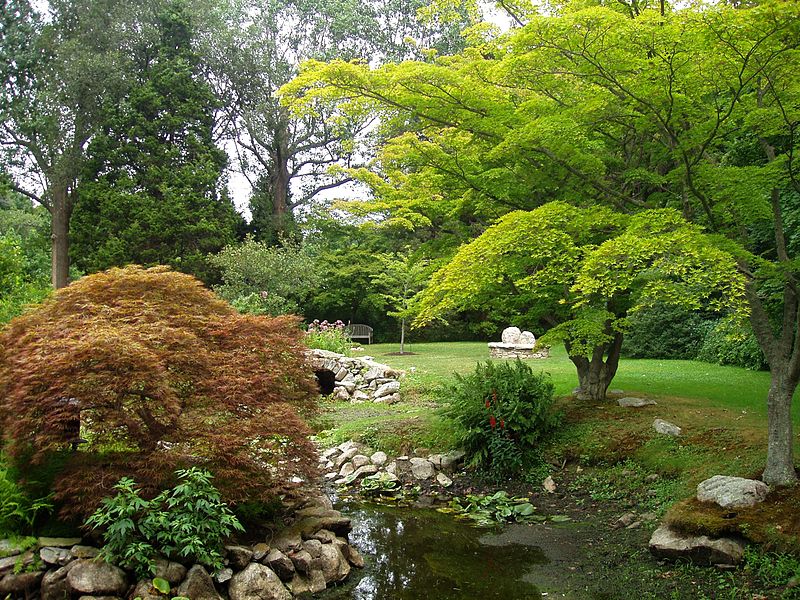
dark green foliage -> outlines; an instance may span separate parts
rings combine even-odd
[[[765,552],[758,548],[750,546],[745,551],[746,570],[750,572],[767,588],[784,588],[774,596],[783,600],[800,599],[800,588],[797,584],[800,579],[800,558],[790,554],[783,553]],[[783,587],[793,581],[794,585],[787,587]]]
[[[767,366],[765,357],[749,326],[733,322],[725,319],[707,323],[705,339],[697,355],[697,360],[725,365],[738,366],[753,370],[766,370]]]
[[[208,472],[194,467],[176,472],[180,482],[170,490],[165,490],[151,500],[142,498],[133,479],[123,478],[113,488],[118,491],[114,497],[104,499],[101,506],[86,522],[88,527],[105,529],[103,553],[108,560],[132,569],[142,578],[154,573],[155,561],[160,555],[199,563],[216,570],[223,567],[221,548],[223,540],[234,531],[243,531],[242,526],[228,507],[221,499],[219,492],[211,483],[212,475]]]
[[[52,496],[47,496],[36,499],[31,498],[30,494],[15,480],[13,471],[6,466],[4,457],[0,454],[0,537],[12,535],[27,534],[31,533],[38,516],[51,513],[53,509]]]
[[[146,265],[167,264],[208,281],[214,276],[205,263],[205,256],[233,242],[243,225],[224,189],[222,174],[227,162],[225,152],[215,144],[212,132],[217,101],[209,84],[202,79],[200,61],[192,50],[193,28],[181,2],[172,2],[158,15],[155,26],[161,38],[138,49],[135,59],[138,69],[137,78],[121,102],[106,106],[101,133],[93,138],[87,150],[88,158],[71,222],[73,259],[85,271],[94,272],[131,263]]]
[[[694,359],[702,345],[706,330],[704,318],[698,313],[679,306],[659,303],[638,311],[629,317],[622,355],[633,358]]]
[[[455,375],[455,383],[448,389],[449,405],[444,412],[459,425],[463,432],[460,440],[470,462],[491,476],[498,477],[518,473],[525,464],[526,456],[531,456],[542,438],[556,426],[558,418],[553,409],[553,396],[554,386],[546,374],[534,374],[531,367],[517,359],[515,362],[496,362],[479,363],[473,373],[463,376]]]

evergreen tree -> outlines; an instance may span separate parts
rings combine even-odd
[[[223,171],[227,161],[224,151],[215,145],[213,135],[214,113],[217,103],[210,85],[202,77],[200,60],[192,49],[193,30],[191,20],[182,2],[178,0],[163,8],[155,19],[157,35],[151,43],[145,42],[137,49],[137,79],[122,102],[107,107],[102,133],[93,139],[88,150],[89,157],[72,220],[74,261],[85,270],[91,272],[129,263],[149,265],[163,263],[206,279],[210,276],[203,257],[233,242],[242,223],[224,189]]]

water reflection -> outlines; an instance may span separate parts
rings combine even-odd
[[[547,559],[539,548],[514,544],[498,546],[480,544],[481,532],[467,524],[456,521],[450,516],[428,510],[399,509],[386,507],[350,506],[344,511],[353,518],[354,529],[349,538],[364,556],[368,566],[362,571],[354,570],[346,586],[325,594],[325,599],[384,600],[407,600],[425,598],[441,600],[470,598],[525,599],[542,597],[535,586],[521,579],[531,565],[547,563]]]

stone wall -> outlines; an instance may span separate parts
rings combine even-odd
[[[369,357],[350,357],[324,350],[314,349],[309,352],[310,363],[320,381],[332,375],[333,387],[330,394],[335,400],[355,402],[384,402],[393,403],[400,400],[400,379],[405,372],[374,361]]]
[[[549,347],[544,347],[534,351],[534,346],[523,346],[510,344],[496,343],[489,343],[490,358],[512,359],[516,358],[525,359],[542,359],[549,358],[550,352]]]

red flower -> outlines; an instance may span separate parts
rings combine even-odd
[[[496,419],[494,415],[491,415],[489,419],[490,425],[493,430],[496,426]]]
[[[504,418],[500,420],[500,426],[502,430],[505,426]]]
[[[491,407],[490,406],[490,401],[487,399],[485,402],[486,409],[487,408]]]

